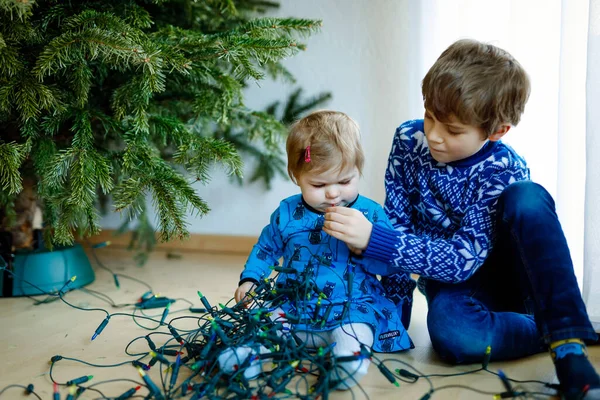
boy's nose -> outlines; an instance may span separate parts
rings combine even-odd
[[[438,134],[437,130],[435,129],[430,129],[430,130],[427,136],[427,140],[430,142],[432,142],[440,144],[443,142],[442,136]]]

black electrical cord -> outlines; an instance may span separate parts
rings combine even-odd
[[[0,391],[0,397],[4,393],[9,389],[14,388],[20,388],[24,390],[28,394],[33,394],[37,399],[42,400],[40,396],[33,390],[33,385],[31,384],[28,386],[26,386],[18,384],[12,384],[5,387],[1,390]]]
[[[100,365],[69,357],[54,356],[50,368],[50,379],[54,382],[53,370],[57,362],[63,360],[78,362],[91,367],[105,368],[133,364],[139,371],[144,383],[123,379],[114,379],[95,383],[84,388],[96,391],[106,398],[95,386],[118,381],[128,381],[147,388],[150,396],[167,400],[183,397],[185,392],[199,398],[206,396],[213,399],[260,399],[265,398],[282,399],[287,398],[314,399],[321,395],[325,400],[331,390],[346,382],[353,384],[368,398],[367,394],[354,377],[354,372],[346,369],[344,363],[350,360],[362,360],[367,356],[390,382],[397,385],[397,380],[412,384],[422,377],[429,383],[429,390],[422,398],[428,398],[437,391],[453,388],[462,388],[480,393],[497,394],[461,385],[434,386],[431,378],[457,376],[485,371],[499,375],[487,369],[487,365],[474,370],[451,374],[424,374],[409,364],[397,359],[379,359],[363,342],[360,354],[347,357],[333,356],[332,344],[316,348],[309,346],[299,338],[296,326],[295,318],[305,326],[323,326],[313,317],[308,320],[300,319],[292,314],[272,315],[284,303],[294,304],[297,316],[308,315],[306,299],[319,295],[320,291],[312,279],[312,274],[325,267],[314,254],[310,262],[313,269],[309,272],[292,270],[290,262],[278,270],[292,271],[294,288],[278,285],[278,273],[272,278],[263,279],[253,289],[248,308],[230,301],[218,307],[214,306],[199,292],[200,298],[206,312],[191,316],[186,315],[167,319],[169,311],[166,307],[160,316],[146,314],[143,308],[134,308],[132,313],[119,312],[111,313],[102,308],[84,308],[76,306],[63,298],[69,287],[69,280],[57,293],[46,293],[51,301],[60,300],[71,307],[83,311],[100,311],[105,313],[105,318],[94,334],[92,341],[106,327],[112,317],[125,316],[150,333],[135,338],[128,343],[124,352],[134,360],[114,364]],[[335,304],[342,307],[342,315],[338,325],[329,324],[326,329],[341,328],[344,333],[361,343],[352,323],[344,314],[353,298],[349,297],[345,302]],[[86,289],[84,292],[114,307],[136,306],[132,304],[118,305],[104,293]],[[225,371],[220,364],[220,356],[233,349],[233,371]],[[154,383],[144,371],[153,368],[159,368],[160,382]],[[548,395],[538,392],[526,392],[515,388],[511,394],[517,397]],[[132,352],[130,347],[135,344],[147,342],[149,350]],[[400,363],[407,368],[392,372],[386,367],[390,363]],[[244,375],[251,368],[258,371],[251,381]],[[242,356],[236,352],[245,347],[250,349],[250,356]],[[150,327],[143,326],[137,320],[146,320],[158,325]],[[178,326],[193,321],[197,327],[184,329]],[[273,362],[272,370],[263,368],[263,362]],[[549,384],[539,381],[520,381],[508,379],[513,382]],[[178,379],[182,368],[187,372],[185,380]],[[320,336],[319,331],[313,331],[311,338]],[[101,265],[115,276],[120,275]],[[175,299],[191,303],[187,299]],[[169,332],[159,331],[165,327]],[[357,395],[351,390],[352,398]],[[101,264],[94,251],[99,266]],[[186,311],[182,309],[170,313]]]

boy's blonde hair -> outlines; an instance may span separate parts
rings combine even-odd
[[[530,93],[530,82],[525,70],[508,52],[495,46],[464,38],[454,43],[443,52],[428,72],[422,83],[422,91],[425,107],[437,119],[443,122],[448,122],[452,114],[462,123],[479,127],[489,136],[503,124],[517,125],[523,112]]]
[[[288,159],[288,174],[293,182],[297,183],[300,176],[305,172],[321,173],[331,169],[335,169],[341,172],[355,165],[361,174],[364,162],[364,155],[360,140],[360,131],[357,123],[347,115],[341,112],[326,110],[320,110],[309,114],[292,125],[286,143],[286,148]],[[310,155],[310,161],[308,161],[308,151]]]

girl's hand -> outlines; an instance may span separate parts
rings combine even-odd
[[[325,220],[323,230],[328,234],[346,243],[352,252],[359,254],[368,246],[373,226],[371,222],[358,210],[346,207],[331,207],[326,209]]]
[[[239,286],[236,291],[234,295],[234,296],[236,303],[238,303],[243,300],[244,300],[243,306],[247,308],[251,299],[251,298],[248,294],[248,293],[253,291],[256,286],[255,283],[251,282],[245,282]]]

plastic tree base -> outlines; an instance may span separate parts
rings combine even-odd
[[[16,253],[13,265],[14,274],[12,296],[37,295],[58,291],[72,276],[77,276],[76,280],[69,285],[69,289],[81,287],[92,283],[95,279],[95,275],[88,258],[81,245],[77,244],[67,247],[58,247],[51,251],[45,249],[41,250]]]

